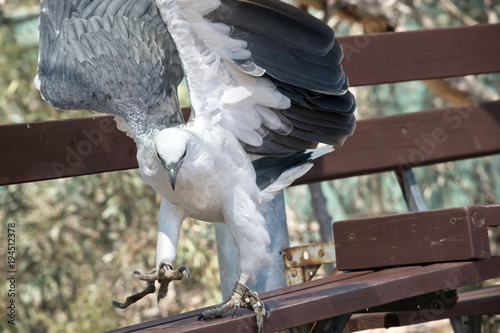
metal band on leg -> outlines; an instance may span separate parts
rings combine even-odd
[[[264,304],[260,299],[258,293],[251,290],[245,285],[239,282],[236,282],[233,292],[241,296],[244,303],[246,307],[255,312],[256,316],[257,323],[259,328],[259,333],[263,331],[263,326],[264,316],[266,316],[266,308]]]

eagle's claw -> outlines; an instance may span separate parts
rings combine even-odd
[[[233,308],[232,317],[240,307],[244,307],[252,311],[256,314],[256,318],[259,330],[257,331],[260,333],[263,331],[264,316],[266,316],[266,320],[269,319],[271,311],[259,298],[257,293],[251,290],[243,284],[237,282],[230,298],[224,302],[213,307],[205,311],[199,315],[198,320],[203,320],[221,316],[223,314]]]
[[[177,270],[173,270],[171,265],[164,263],[160,263],[159,270],[153,269],[143,274],[137,270],[133,272],[132,277],[137,276],[139,280],[147,282],[147,286],[143,291],[127,297],[125,302],[121,303],[114,301],[112,303],[115,308],[124,309],[143,298],[147,295],[156,292],[155,281],[160,282],[160,287],[158,291],[158,296],[157,300],[158,306],[161,299],[166,296],[168,289],[168,284],[173,280],[182,280],[184,270],[190,278],[190,272],[188,268],[184,266],[181,267]]]

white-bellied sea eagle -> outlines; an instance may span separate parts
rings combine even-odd
[[[231,309],[246,307],[255,312],[261,330],[266,307],[245,284],[255,279],[260,269],[273,263],[267,249],[270,239],[260,208],[261,204],[309,170],[313,159],[331,151],[353,133],[355,101],[348,89],[348,82],[341,65],[342,49],[328,26],[301,10],[276,0],[41,0],[40,45],[37,85],[44,99],[59,109],[90,110],[114,115],[118,127],[135,140],[140,171],[144,180],[163,196],[159,215],[156,268],[144,274],[136,273],[149,284],[145,291],[129,297],[124,303],[113,302],[116,307],[125,308],[147,294],[155,291],[155,283],[159,282],[158,301],[165,296],[170,281],[182,278],[185,267],[173,270],[181,222],[187,217],[205,221],[226,223],[238,249],[239,259],[239,277],[232,295],[228,300],[202,313],[201,319],[216,317]],[[183,120],[176,89],[183,78],[187,81],[192,107],[189,122]]]

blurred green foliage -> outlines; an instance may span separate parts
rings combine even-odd
[[[125,311],[111,308],[111,300],[123,300],[125,296],[146,287],[130,277],[135,268],[143,271],[152,268],[155,262],[157,216],[160,197],[142,181],[137,169],[74,178],[0,187],[0,235],[2,244],[6,243],[7,223],[15,223],[17,236],[16,329],[20,332],[91,332],[107,330],[209,305],[221,300],[213,225],[187,220],[183,225],[176,264],[190,266],[193,278],[172,284],[161,308],[156,307],[154,294]],[[36,72],[38,47],[37,42],[37,0],[8,0],[0,9],[0,124],[89,116],[89,112],[72,112],[56,110],[43,101],[32,82]],[[436,208],[500,202],[500,156],[494,156],[414,169],[428,208]],[[328,200],[328,210],[335,220],[408,211],[393,173],[384,173],[322,183],[322,187]],[[354,89],[358,102],[358,119],[420,110],[448,105],[419,81]],[[318,242],[320,238],[307,187],[299,186],[285,191],[292,244]],[[453,26],[465,24],[447,11],[439,1],[422,1],[421,15],[431,19],[437,26]],[[482,1],[456,1],[458,8],[477,22],[485,22],[488,14],[480,10]],[[477,77],[482,84],[499,93],[499,75],[482,75]],[[421,28],[420,22],[409,15],[400,23],[408,29]],[[180,88],[181,103],[188,106],[189,100],[185,85]],[[0,322],[0,332],[14,328],[4,318]],[[0,296],[8,289],[5,279]],[[340,29],[348,32],[351,26],[344,24]],[[5,261],[1,260],[1,270],[6,273]],[[6,255],[2,246],[2,259]]]

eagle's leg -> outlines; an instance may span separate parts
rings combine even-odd
[[[242,275],[236,284],[232,294],[228,300],[209,309],[204,311],[203,313],[199,315],[198,320],[211,319],[209,318],[219,317],[231,309],[233,309],[233,315],[240,308],[247,308],[255,313],[257,322],[259,329],[259,333],[262,332],[263,328],[264,317],[267,315],[266,319],[268,319],[270,315],[270,310],[260,299],[257,293],[249,289],[245,284],[248,279],[243,273]]]
[[[120,303],[113,300],[113,306],[122,309],[126,308],[149,294],[154,293],[156,289],[155,285],[155,281],[160,282],[160,287],[158,293],[157,301],[159,306],[160,300],[166,296],[168,289],[168,284],[174,280],[182,280],[184,270],[190,277],[190,272],[188,268],[184,266],[181,267],[177,270],[173,270],[169,264],[161,263],[158,270],[154,269],[143,274],[138,271],[134,271],[133,277],[137,276],[139,280],[146,281],[148,286],[143,291],[127,297],[126,302]]]

